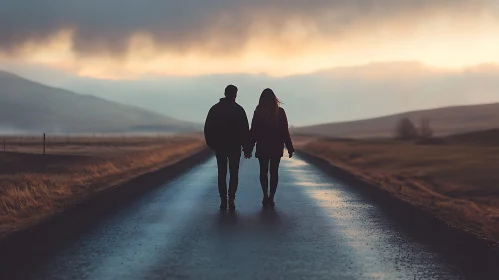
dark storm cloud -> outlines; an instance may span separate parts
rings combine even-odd
[[[360,22],[373,24],[390,18],[397,19],[401,17],[422,17],[434,12],[459,12],[477,8],[486,8],[490,0],[304,0],[180,0],[176,1],[148,0],[0,0],[0,49],[11,52],[27,41],[43,42],[62,29],[67,28],[74,30],[73,49],[80,54],[89,54],[104,52],[117,54],[126,52],[130,36],[139,32],[146,32],[151,35],[157,45],[166,50],[183,51],[194,48],[212,52],[225,52],[229,49],[240,49],[252,35],[252,23],[263,22],[270,33],[278,35],[288,19],[292,18],[314,23],[322,35],[334,37],[350,32],[350,28]]]

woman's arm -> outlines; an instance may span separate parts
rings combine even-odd
[[[282,117],[283,117],[282,129],[284,138],[284,142],[290,156],[291,157],[294,152],[295,152],[293,144],[290,136],[288,120],[284,109],[281,108]]]
[[[252,121],[249,136],[249,142],[248,144],[251,149],[250,148],[251,153],[254,147],[254,146],[258,140],[259,126],[257,118],[255,112],[252,119]]]

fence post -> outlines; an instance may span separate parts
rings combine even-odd
[[[46,135],[44,132],[43,137],[43,155],[47,154],[46,153]]]

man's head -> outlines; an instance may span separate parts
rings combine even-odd
[[[238,89],[236,86],[232,85],[228,85],[225,90],[225,97],[233,99],[236,99],[237,95]]]

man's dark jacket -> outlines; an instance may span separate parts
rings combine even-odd
[[[218,153],[240,153],[242,148],[243,148],[245,152],[252,150],[249,147],[250,140],[249,135],[249,126],[247,116],[243,108],[232,99],[226,98],[222,98],[219,103],[215,104],[210,110],[205,123],[204,132],[207,145]]]

